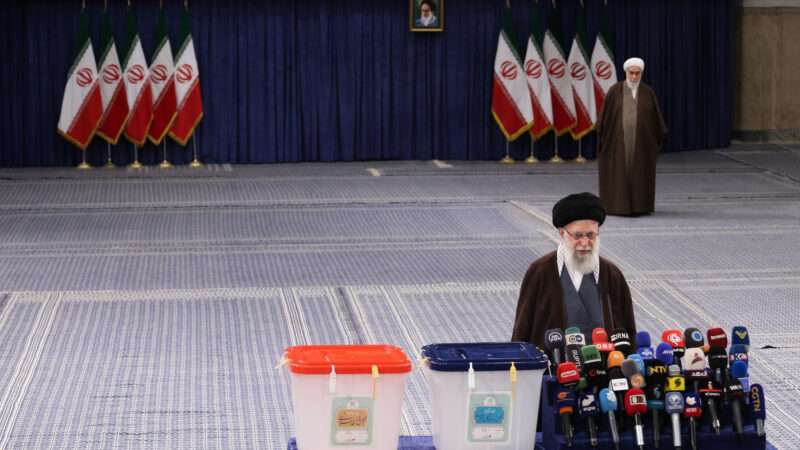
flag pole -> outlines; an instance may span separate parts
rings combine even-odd
[[[111,154],[111,147],[110,143],[107,143],[107,162],[104,167],[107,168],[114,168],[116,167],[114,163],[113,162]]]
[[[163,140],[163,159],[159,166],[161,169],[165,169],[172,168],[173,166],[168,160],[167,155],[166,136]]]
[[[196,129],[192,136],[193,148],[193,159],[190,164],[190,167],[195,168],[199,168],[203,167],[203,163],[198,159],[197,144],[197,135],[198,131]]]
[[[82,156],[82,160],[77,167],[78,170],[88,170],[92,168],[88,163],[86,159],[86,154],[87,150],[83,149],[82,151],[81,149]]]
[[[534,143],[535,139],[531,134],[530,150],[530,154],[528,158],[526,158],[525,163],[532,164],[538,163],[540,161],[535,157],[534,150]]]
[[[141,169],[144,167],[141,163],[138,158],[138,148],[136,144],[132,143],[134,151],[134,160],[128,167],[132,169]]]
[[[81,163],[78,164],[77,169],[80,170],[87,170],[91,169],[91,167],[87,162],[86,158],[86,154],[87,150],[86,149],[82,149],[81,151],[82,155],[82,159]],[[82,0],[82,12],[86,10],[86,5],[85,0]]]
[[[578,141],[578,155],[576,159],[575,160],[576,163],[578,163],[582,164],[587,162],[587,160],[583,157],[581,147],[582,142],[582,138],[581,137]]]
[[[506,153],[505,155],[500,161],[501,164],[514,164],[514,160],[510,155],[509,146],[509,142],[507,139],[506,144]]]
[[[558,136],[554,129],[554,144],[555,142],[554,156],[548,161],[550,162],[559,164],[564,162],[564,160],[559,156],[558,151]]]

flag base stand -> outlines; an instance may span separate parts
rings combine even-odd
[[[506,149],[505,156],[498,162],[501,164],[514,164],[515,162],[514,160],[510,155],[509,141],[506,141]]]
[[[573,161],[576,163],[583,164],[587,162],[587,158],[586,160],[582,155],[580,155]]]
[[[189,165],[192,168],[201,168],[205,165],[203,163],[196,158],[194,159],[193,159]]]
[[[565,161],[556,154],[549,160],[550,163],[559,164],[563,163]]]
[[[86,150],[82,150],[82,161],[76,166],[77,170],[87,170],[91,169],[91,167],[88,163],[86,159]]]
[[[175,166],[172,164],[167,160],[163,160],[159,165],[160,168],[163,169],[167,169],[172,168]]]
[[[108,161],[103,167],[107,169],[113,169],[117,167],[112,161]]]
[[[138,170],[143,168],[143,165],[137,160],[135,160],[128,166],[129,168]]]
[[[527,158],[526,158],[524,162],[528,164],[535,164],[541,162],[533,155],[531,155]]]

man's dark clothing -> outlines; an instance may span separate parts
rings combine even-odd
[[[567,323],[567,313],[564,300],[564,290],[560,281],[556,252],[554,251],[538,259],[531,264],[522,282],[511,340],[531,342],[544,349],[544,331],[555,328],[565,329],[573,324]],[[610,334],[614,328],[625,328],[631,336],[636,336],[636,331],[633,308],[629,287],[622,273],[613,263],[601,257],[599,273],[599,294],[604,326]]]

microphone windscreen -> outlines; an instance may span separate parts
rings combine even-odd
[[[674,363],[674,351],[670,343],[662,342],[657,346],[655,354],[657,359],[663,363],[666,367]]]
[[[630,379],[632,375],[639,373],[638,367],[634,361],[627,359],[622,362],[621,368],[622,372],[626,378]]]
[[[739,378],[746,378],[748,375],[748,365],[744,361],[738,360],[732,363],[730,367],[730,373],[732,377]]]
[[[732,328],[731,339],[731,345],[739,344],[747,346],[751,345],[750,344],[750,340],[749,333],[746,327],[742,326],[736,326]]]
[[[687,328],[684,332],[684,339],[686,348],[692,348],[703,347],[704,343],[704,335],[699,329],[695,328]]]
[[[648,346],[649,347],[639,347],[637,350],[638,354],[640,355],[643,360],[650,360],[654,359],[654,352],[653,348]]]
[[[685,347],[683,335],[681,331],[676,329],[666,329],[662,334],[662,341],[668,343],[674,348],[681,347]]]
[[[651,347],[651,337],[647,331],[639,331],[636,335],[635,341],[637,348],[646,347]]]
[[[632,351],[632,346],[629,334],[626,329],[619,328],[614,330],[613,330],[610,336],[610,340],[614,345],[616,350],[621,351],[625,355],[629,355]]]
[[[712,347],[709,352],[708,357],[709,367],[714,370],[727,368],[728,364],[728,359],[727,354],[724,348]]]
[[[707,330],[707,336],[708,344],[712,347],[717,347],[726,348],[728,344],[728,339],[727,335],[723,329],[718,327]]]
[[[612,351],[607,358],[607,368],[618,367],[622,364],[625,359],[624,355],[619,351]]]
[[[608,335],[605,329],[599,327],[592,330],[592,343],[597,344],[603,342],[608,342]]]
[[[582,346],[586,344],[584,335],[578,331],[578,332],[565,332],[565,339],[566,345]],[[573,328],[577,329],[576,327],[568,328],[569,331]]]
[[[618,407],[616,396],[613,392],[606,388],[599,391],[598,397],[601,409],[603,412],[616,411]]]
[[[578,327],[573,326],[565,329],[564,332],[565,335],[572,334],[576,334],[581,333],[581,329]]]
[[[688,348],[682,358],[682,368],[687,371],[700,371],[705,369],[705,356],[701,348]]]
[[[653,360],[649,362],[648,361],[647,372],[648,385],[659,385],[663,386],[665,380],[667,376],[667,368],[661,361],[657,360]]]
[[[665,409],[668,414],[672,414],[675,413],[679,414],[683,412],[684,406],[684,402],[683,395],[679,392],[668,392],[665,396]]]
[[[729,356],[729,360],[731,364],[735,361],[744,361],[745,363],[749,363],[749,358],[747,349],[745,345],[741,344],[735,344],[730,347]]]
[[[754,384],[750,386],[749,396],[750,404],[755,420],[756,419],[764,420],[766,418],[765,407],[765,401],[763,389],[760,384]]]
[[[558,366],[557,371],[557,380],[559,384],[564,385],[571,385],[577,383],[580,379],[580,374],[575,363],[571,362],[563,362]]]
[[[684,416],[688,418],[697,418],[701,417],[702,413],[702,403],[699,397],[696,393],[691,392],[684,394],[684,401],[685,407],[684,412]]]
[[[647,412],[647,402],[643,391],[638,388],[631,388],[625,394],[624,398],[626,413],[631,416],[638,414],[643,414]]]
[[[564,343],[564,337],[563,333],[561,329],[551,329],[546,331],[545,330],[545,334],[544,343],[547,351],[551,351],[555,349],[559,349],[563,347]]]
[[[602,363],[602,359],[601,355],[599,351],[595,345],[587,345],[580,349],[581,360],[584,365],[590,365],[598,363]]]
[[[645,372],[645,364],[643,359],[640,354],[636,353],[631,353],[633,354],[628,355],[627,359],[635,362],[640,373],[644,374]]]
[[[584,416],[593,416],[598,414],[598,407],[596,399],[595,394],[591,392],[585,391],[580,396],[578,399],[578,409],[579,415]]]
[[[556,405],[559,409],[566,408],[572,408],[575,404],[575,391],[569,388],[563,386],[559,386],[556,390]]]

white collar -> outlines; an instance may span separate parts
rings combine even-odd
[[[563,243],[559,243],[557,251],[557,265],[559,276],[561,276],[563,269],[566,264],[566,260],[565,253],[567,249],[565,248]],[[599,261],[599,255],[595,255],[596,262],[595,267],[593,274],[595,282],[599,284],[599,270],[600,266]],[[573,271],[568,268],[568,270],[572,276]]]

